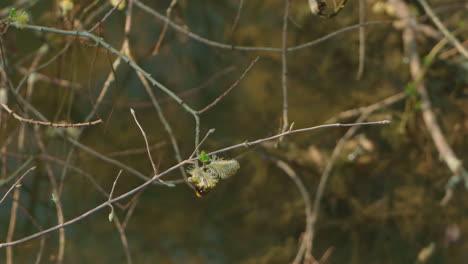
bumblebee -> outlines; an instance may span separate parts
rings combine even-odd
[[[192,185],[198,197],[203,197],[213,188],[217,185],[220,180],[225,179],[233,175],[238,171],[239,167],[239,163],[235,160],[223,160],[215,158],[207,164],[205,163],[201,166],[196,165],[187,171],[191,176],[187,179]]]
[[[195,185],[192,187],[194,187],[195,193],[198,197],[202,198],[203,197],[208,193],[210,192],[211,188],[204,187],[200,187]]]

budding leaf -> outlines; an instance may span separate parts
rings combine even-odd
[[[52,193],[51,201],[52,200],[55,204],[58,200],[58,199],[56,195],[54,194],[56,193]]]
[[[114,213],[113,210],[109,213],[108,218],[109,222],[113,222],[112,221],[114,217]]]
[[[211,158],[207,155],[205,151],[201,151],[201,152],[198,158],[200,162],[206,163],[211,161]]]
[[[29,22],[29,18],[28,14],[24,11],[16,11],[16,9],[15,8],[11,8],[9,11],[9,20],[16,26],[20,28],[24,28],[22,27]]]

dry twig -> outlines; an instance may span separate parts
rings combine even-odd
[[[27,119],[20,116],[14,112],[5,104],[1,103],[0,105],[11,115],[20,122],[33,124],[38,125],[50,126],[58,128],[76,127],[89,126],[97,124],[102,123],[102,119],[99,119],[94,121],[82,123],[58,123],[39,121],[31,119]]]

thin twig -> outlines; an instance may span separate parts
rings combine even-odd
[[[138,203],[140,197],[144,190],[142,190],[139,192],[133,197],[129,203],[129,207],[125,216],[125,218],[122,224],[122,228],[125,230],[136,207]]]
[[[106,13],[104,17],[100,20],[89,30],[88,30],[90,33],[96,30],[97,27],[103,24],[112,13],[119,7],[122,2],[122,1],[126,1],[124,0],[120,0],[113,8]]]
[[[138,0],[133,0],[136,5],[146,12],[160,20],[167,23],[174,29],[179,32],[184,34],[193,39],[197,41],[205,44],[211,46],[219,48],[231,50],[248,51],[259,51],[278,52],[278,53],[282,52],[282,48],[263,47],[241,46],[231,45],[222,43],[208,39],[194,33],[175,23],[169,19],[148,6],[147,6]],[[331,38],[339,34],[356,29],[362,27],[370,26],[379,24],[392,23],[392,21],[374,21],[361,24],[359,24],[342,28],[334,32],[328,34],[316,40],[299,45],[287,48],[287,52],[295,51],[315,45]]]
[[[315,234],[315,224],[317,221],[321,203],[325,189],[327,183],[332,169],[336,160],[341,152],[345,142],[356,132],[359,126],[353,126],[346,132],[344,136],[340,139],[336,145],[328,162],[320,178],[319,184],[316,191],[313,206],[311,226],[310,243],[305,251],[311,253],[313,247],[313,242]],[[356,123],[359,123],[363,121],[369,116],[371,112],[367,112],[362,114],[359,118]]]
[[[284,14],[283,17],[282,40],[282,51],[281,56],[282,60],[282,73],[281,77],[282,91],[282,112],[283,116],[282,121],[282,127],[281,132],[285,132],[289,126],[288,111],[288,98],[287,77],[288,73],[287,66],[287,32],[288,22],[289,10],[290,0],[285,0]]]
[[[127,259],[127,263],[131,264],[132,262],[130,251],[128,245],[128,241],[123,227],[121,224],[119,219],[117,215],[115,215],[114,208],[111,202],[107,205],[111,208],[111,211],[109,215],[109,221],[112,221],[115,225],[119,233],[124,249],[125,254]],[[110,201],[115,188],[117,182],[122,172],[122,170],[120,170],[115,180],[114,180],[112,188],[109,197],[108,201]]]
[[[114,221],[113,221],[119,233],[122,243],[127,261],[128,264],[132,264],[131,252],[130,251],[127,237],[126,236],[125,229],[123,225],[121,224],[120,219],[116,216],[114,216]],[[131,1],[133,0],[129,0]]]
[[[307,244],[311,241],[312,206],[310,199],[310,195],[301,179],[300,178],[290,165],[283,161],[275,158],[275,164],[293,180],[299,190],[300,193],[305,206],[305,215],[306,219],[305,224],[305,230],[304,235],[302,239],[300,249],[299,249],[293,262],[293,264],[299,264],[303,256],[306,263],[308,263],[314,260],[310,252],[305,251],[305,255],[303,250],[301,248],[305,249]]]
[[[20,189],[16,188],[14,193],[13,194],[13,202],[10,211],[10,218],[8,230],[6,238],[6,241],[9,242],[13,240],[17,219],[17,215],[18,203],[20,196]],[[7,248],[6,253],[6,264],[13,264],[13,248],[9,247],[11,248]]]
[[[143,136],[146,146],[147,153],[153,169],[153,172],[156,176],[157,172],[157,169],[155,164],[151,155],[150,146],[147,139],[146,134],[144,131],[144,130],[138,121],[134,110],[130,108],[130,111],[133,117],[135,122],[139,128]]]
[[[246,75],[251,69],[258,60],[260,57],[257,56],[250,64],[238,79],[222,94],[211,103],[196,113],[201,114],[205,112],[214,106],[228,94],[233,88],[237,87],[240,81],[243,80]]]
[[[198,154],[198,151],[200,147],[208,137],[210,135],[215,132],[215,129],[210,129],[205,136],[200,142],[198,146],[194,149],[193,153],[190,155],[189,159],[192,159],[197,152]]]
[[[162,31],[154,48],[153,47],[152,55],[154,56],[158,54],[159,52],[160,46],[161,46],[166,34],[168,27],[168,23],[166,22],[163,27]],[[169,6],[166,10],[166,17],[170,18],[172,10],[177,3],[177,0],[172,0]]]
[[[115,189],[116,184],[122,172],[122,169],[121,169],[116,177],[116,178],[113,183],[111,191],[109,195],[109,199],[108,200],[110,201],[112,197],[113,193]]]
[[[231,29],[231,34],[232,36],[237,28],[238,23],[240,19],[240,17],[244,2],[244,0],[239,0],[239,5],[236,14],[236,16],[234,20],[233,25]]]
[[[360,26],[359,31],[359,64],[357,74],[355,79],[360,80],[364,71],[365,63],[365,49],[366,45],[365,38],[365,28]],[[365,7],[366,3],[365,0],[359,0],[359,23],[362,24],[365,22],[365,14],[366,10]]]
[[[21,67],[17,67],[17,68],[20,73],[25,75],[30,74],[34,74],[34,78],[38,79],[37,80],[49,83],[65,88],[73,88],[77,89],[81,88],[81,84],[79,83],[75,83],[67,80],[61,79],[57,79],[38,72],[30,73],[29,72],[26,68]]]
[[[325,123],[334,123],[340,121],[338,120],[342,120],[354,117],[360,115],[365,112],[373,112],[382,109],[398,102],[402,100],[407,97],[407,93],[403,92],[401,92],[386,98],[382,100],[367,106],[360,107],[344,111],[325,121]]]
[[[94,121],[82,123],[58,123],[39,121],[31,119],[27,119],[20,116],[14,112],[5,104],[1,103],[0,105],[11,115],[20,122],[33,124],[38,125],[50,126],[58,128],[77,127],[88,126],[95,125],[101,123],[102,123],[102,119],[99,119]]]
[[[290,135],[298,133],[306,132],[318,129],[336,127],[351,127],[355,126],[378,125],[383,125],[391,123],[387,120],[382,120],[382,121],[355,123],[343,124],[339,123],[333,124],[328,124],[311,127],[293,130],[291,130],[269,137],[249,142],[248,141],[228,147],[215,151],[207,154],[212,155],[224,152],[243,147],[248,147],[262,143],[268,141],[274,140],[284,136]]]
[[[155,176],[158,174],[156,166],[152,158],[149,144],[145,133],[142,127],[139,123],[136,117],[135,112],[133,109],[130,109],[130,111],[132,115],[142,134],[143,135],[146,146],[147,151],[153,170],[153,175]],[[173,185],[165,183],[164,181],[160,180],[158,181],[168,186],[173,187]]]
[[[30,171],[35,170],[35,168],[37,167],[33,166],[24,173],[18,179],[8,190],[4,195],[0,201],[0,205],[3,202],[8,195],[14,188],[18,186],[18,185],[21,181]]]
[[[130,149],[123,150],[121,151],[116,151],[105,154],[109,157],[124,156],[126,156],[142,154],[146,152],[147,152],[147,148],[132,148]],[[151,146],[150,145],[150,150],[153,150],[158,149],[162,147],[168,143],[164,142],[157,143]]]
[[[112,198],[113,193],[117,182],[122,172],[122,169],[121,169],[115,179],[113,183],[111,191],[108,198],[108,200],[109,202]],[[110,206],[111,212],[110,211],[109,216],[108,218],[111,223],[114,218],[115,214],[114,212],[114,208],[112,204],[113,203],[108,203],[109,208]]]

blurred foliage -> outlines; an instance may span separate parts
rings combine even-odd
[[[416,96],[411,97],[377,113],[372,119],[392,119],[392,125],[361,128],[341,155],[332,172],[318,220],[313,255],[318,258],[331,246],[334,250],[327,263],[415,263],[421,250],[434,241],[436,248],[426,263],[466,263],[468,244],[463,235],[468,231],[468,192],[460,187],[447,207],[439,206],[450,174],[438,154],[420,116]],[[265,153],[287,161],[296,171],[313,198],[324,166],[344,129],[329,129],[289,136],[279,149],[257,148],[226,153],[226,158],[237,158],[242,165],[238,174],[222,182],[201,200],[184,183],[174,188],[150,187],[142,195],[126,230],[134,263],[290,263],[294,257],[305,225],[304,203],[296,186],[282,171],[264,157]],[[281,53],[221,50],[199,43],[169,28],[158,56],[151,56],[152,49],[159,37],[163,24],[134,6],[133,26],[130,36],[131,48],[139,65],[197,109],[201,109],[220,95],[233,83],[256,56],[262,57],[239,86],[202,117],[202,136],[211,128],[217,129],[202,147],[207,152],[231,145],[272,135],[279,131],[281,114]],[[414,96],[414,85],[410,79],[406,56],[402,49],[401,31],[389,23],[366,27],[366,61],[363,79],[356,81],[359,43],[357,30],[338,35],[320,44],[288,54],[289,117],[295,128],[317,125],[345,110],[371,104],[402,91]],[[71,40],[71,47],[53,63],[40,71],[46,75],[80,84],[80,88],[58,87],[49,83],[37,82],[31,101],[49,119],[82,121],[90,110],[108,73],[114,56],[84,39],[12,29],[2,36],[10,65],[29,67],[35,51],[45,42],[51,47],[43,62],[53,57]],[[160,171],[175,164],[173,151],[166,133],[144,89],[133,70],[124,64],[116,70],[117,81],[112,85],[98,114],[105,120],[105,126],[87,128],[80,142],[104,154],[144,147],[144,141],[129,112],[130,106],[137,111],[150,143],[167,143],[152,152]],[[284,1],[245,1],[236,31],[231,31],[240,1],[179,0],[172,14],[173,21],[208,39],[242,45],[280,47]],[[468,62],[456,53],[442,59],[436,57],[424,76],[440,123],[454,151],[468,164],[466,153],[468,146]],[[107,218],[109,212],[105,210],[65,229],[67,237],[65,263],[120,263],[125,261],[119,234]],[[311,41],[358,21],[358,3],[352,0],[334,19],[325,20],[312,16],[305,1],[292,1],[289,20],[288,45],[296,45]],[[44,164],[39,159],[37,173],[23,182],[21,202],[45,228],[57,224]],[[65,178],[61,197],[66,219],[71,219],[105,200],[83,176],[70,169]],[[64,17],[56,3],[46,0],[28,9],[30,23],[60,28],[72,28],[74,18],[86,17],[106,2],[101,0],[88,14],[81,13],[93,0],[75,1],[74,9]],[[186,158],[193,150],[193,119],[159,90],[155,90]],[[453,1],[433,0],[431,4],[449,29],[457,31],[459,39],[468,39],[466,3]],[[119,169],[77,149],[71,164],[89,172],[108,192]],[[116,48],[122,44],[125,12],[117,11],[95,32]],[[366,21],[395,19],[392,8],[385,0],[368,0]],[[120,161],[150,175],[152,168],[145,151],[136,155],[114,156]],[[16,262],[29,264],[34,258],[40,243],[37,239],[14,248]],[[64,159],[71,148],[61,137],[47,137],[48,154]],[[120,194],[140,184],[141,180],[123,171],[114,193]],[[58,233],[47,235],[44,264],[55,259]],[[37,231],[20,212],[15,239]],[[420,34],[419,53],[425,57],[438,41]],[[460,228],[462,236],[458,241],[446,242],[446,229],[454,224]],[[7,176],[25,161],[21,156],[8,156]],[[0,129],[0,139],[16,133],[17,120],[8,120],[8,126]],[[30,131],[22,155],[38,153],[34,138]],[[171,1],[143,1],[163,14]],[[364,137],[373,148],[364,149],[357,138]],[[236,69],[214,79],[214,75],[232,66]],[[7,234],[8,222],[1,221],[0,234]],[[53,164],[54,173],[61,178],[62,166]],[[11,80],[16,85],[23,76],[12,73]],[[116,206],[114,215],[123,219],[125,213]],[[422,14],[421,8],[410,0],[415,14]],[[8,216],[10,206],[2,206],[0,215]],[[177,171],[165,179],[181,179]],[[20,152],[12,143],[7,151]],[[450,53],[452,47],[448,44],[442,52]],[[0,7],[9,6],[13,1],[6,1]],[[424,16],[420,22],[431,25]]]

